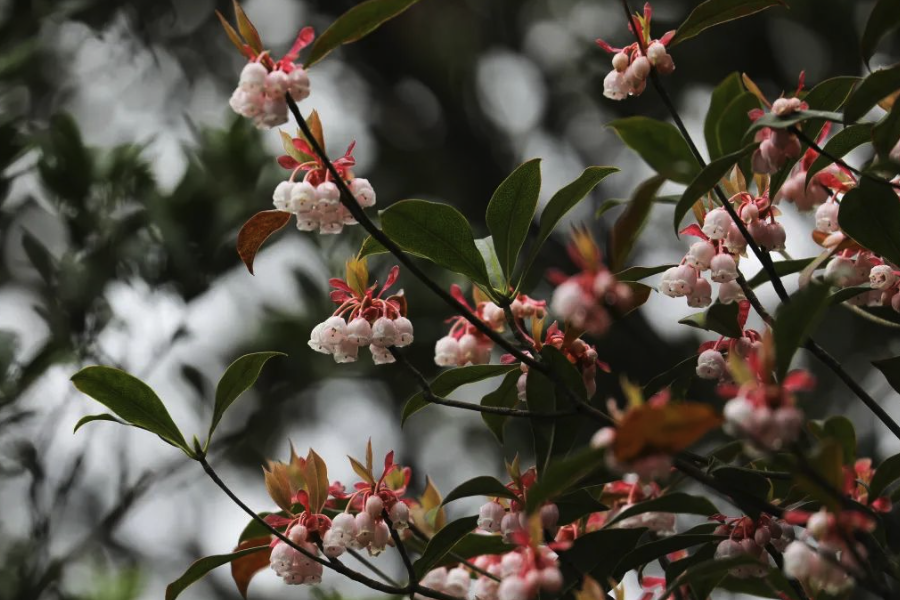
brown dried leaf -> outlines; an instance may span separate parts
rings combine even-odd
[[[242,597],[246,599],[249,585],[251,580],[255,574],[269,566],[270,560],[271,548],[243,556],[231,562],[231,569],[232,577]],[[242,542],[235,548],[235,552],[249,548],[267,545],[270,541],[270,537],[260,537],[246,540]]]
[[[253,274],[253,262],[261,246],[272,234],[281,229],[287,224],[291,217],[291,213],[275,210],[270,210],[257,213],[246,222],[239,232],[237,240],[237,249],[239,255],[251,274]]]

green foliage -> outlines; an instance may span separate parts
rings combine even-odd
[[[790,297],[790,301],[779,306],[775,316],[774,335],[776,366],[776,376],[780,381],[786,374],[790,366],[794,353],[810,336],[823,316],[828,304],[829,290],[828,286],[817,282],[812,282],[806,287],[801,289]]]
[[[621,119],[612,122],[608,125],[613,128],[625,144],[637,153],[645,162],[662,176],[678,183],[688,184],[699,173],[699,167],[687,143],[674,125],[643,116],[635,116]]]
[[[674,38],[670,41],[670,47],[694,37],[714,26],[748,16],[774,6],[788,6],[783,0],[706,0],[694,8],[688,17],[679,27]]]
[[[210,556],[200,559],[195,562],[176,580],[169,585],[166,590],[165,600],[175,600],[182,592],[209,572],[218,567],[232,562],[245,556],[259,552],[266,551],[270,548],[267,544],[261,546],[248,548],[228,554]]]
[[[859,146],[872,141],[872,129],[870,125],[860,124],[846,127],[833,136],[823,147],[825,153],[817,157],[807,172],[806,181],[808,186],[814,175],[831,164],[832,160],[825,155],[841,158]]]
[[[484,396],[479,404],[484,407],[492,407],[513,408],[519,403],[517,382],[522,374],[519,370],[513,370],[506,375],[498,388]],[[504,439],[503,429],[509,417],[501,415],[484,412],[480,414],[484,423],[502,445]]]
[[[855,88],[847,100],[844,112],[843,120],[847,123],[854,123],[866,115],[876,104],[889,95],[900,88],[900,64],[892,67],[875,71],[860,82]]]
[[[305,67],[309,68],[339,46],[356,41],[373,32],[385,22],[399,15],[419,0],[368,0],[354,6],[331,24],[314,43],[305,62]]]
[[[704,122],[704,135],[711,160],[716,160],[724,154],[720,145],[718,133],[719,124],[729,104],[738,97],[745,93],[740,74],[735,72],[724,79],[714,90],[711,96],[710,103]]]
[[[541,186],[540,159],[535,159],[522,164],[505,179],[495,191],[488,205],[486,213],[486,223],[492,235],[497,257],[503,273],[509,283],[519,254],[526,238],[536,209]]]
[[[900,27],[900,4],[892,0],[878,0],[875,5],[867,21],[860,43],[860,50],[863,59],[867,64],[873,55],[880,40],[891,31]]]
[[[649,217],[657,192],[666,180],[660,176],[655,176],[640,184],[635,190],[631,199],[624,210],[615,223],[610,234],[608,263],[611,270],[617,271],[623,268],[641,233]]]
[[[900,264],[900,205],[897,201],[897,196],[888,185],[863,179],[859,186],[849,191],[842,197],[839,223],[843,232],[862,246],[886,258],[895,264]]]
[[[616,273],[617,280],[624,282],[630,282],[639,281],[648,277],[664,272],[670,268],[678,265],[670,264],[648,267],[636,266],[625,269]]]
[[[497,479],[489,476],[478,476],[463,483],[447,494],[442,503],[445,504],[461,498],[477,496],[499,497],[515,499],[516,495]]]
[[[717,301],[704,311],[693,314],[678,321],[679,323],[703,330],[714,332],[729,338],[739,338],[742,334],[742,328],[738,322],[739,307],[738,303],[723,304]]]
[[[719,511],[716,507],[707,497],[696,496],[680,492],[672,492],[654,499],[639,502],[620,512],[604,526],[608,528],[628,518],[649,512],[664,512],[682,514],[691,514],[705,516],[710,516]]]
[[[444,397],[462,386],[502,375],[514,370],[518,371],[518,365],[470,365],[470,366],[454,368],[442,372],[431,382],[431,389],[435,396]],[[408,418],[429,404],[423,392],[418,392],[409,399],[404,407],[401,419],[401,425],[405,423]]]
[[[420,577],[436,566],[464,537],[470,534],[477,524],[477,517],[469,516],[450,522],[437,532],[428,543],[422,555],[414,564],[415,572]]]
[[[597,470],[602,467],[602,459],[604,452],[588,447],[551,463],[543,473],[538,481],[529,489],[526,500],[526,509],[530,514],[539,509],[545,502],[556,498],[572,491],[583,480]]]

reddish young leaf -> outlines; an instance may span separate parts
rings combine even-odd
[[[260,211],[246,222],[239,232],[237,240],[237,249],[239,255],[251,274],[253,274],[253,262],[261,246],[271,235],[285,226],[291,218],[291,213],[276,210]]]
[[[220,22],[233,45],[243,54],[245,54],[244,47],[244,42],[228,21],[224,17],[217,9],[215,14],[219,17]]]
[[[326,149],[324,137],[323,127],[319,116],[316,110],[313,110],[307,119],[307,123],[315,139],[323,151]]]
[[[320,513],[327,499],[329,488],[329,482],[327,472],[327,467],[323,459],[310,448],[306,461],[305,470],[305,477],[311,513]]]
[[[276,462],[269,461],[268,469],[264,468],[264,476],[266,489],[273,501],[281,508],[286,511],[290,512],[291,506],[291,487],[286,465]]]
[[[620,461],[628,461],[646,454],[658,452],[675,453],[688,447],[721,423],[721,419],[711,406],[698,403],[685,402],[658,406],[648,403],[629,411],[619,425],[613,448],[616,458]]]
[[[233,1],[234,9],[239,31],[250,47],[259,55],[263,50],[262,43],[258,32],[236,0]]]
[[[287,170],[292,170],[301,164],[293,157],[288,155],[282,155],[276,159],[279,165],[283,168]]]
[[[232,577],[242,597],[246,599],[249,585],[251,580],[255,574],[269,566],[271,551],[271,547],[264,550],[249,554],[232,561],[231,566]],[[254,547],[268,545],[270,541],[269,537],[261,537],[246,540],[238,545],[235,552]]]

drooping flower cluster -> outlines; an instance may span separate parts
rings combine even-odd
[[[346,280],[332,278],[329,283],[335,288],[330,297],[338,306],[333,315],[313,328],[308,345],[316,351],[333,356],[336,363],[356,362],[360,347],[368,346],[375,364],[387,364],[396,361],[388,348],[409,346],[413,340],[413,324],[406,317],[406,300],[402,293],[383,298],[384,294],[395,283],[399,273],[399,267],[392,268],[386,281],[377,294],[378,283],[368,286],[368,271],[364,260],[348,260]]]
[[[831,164],[812,175],[807,185],[807,180],[810,169],[819,157],[819,153],[810,147],[778,192],[776,201],[784,200],[793,203],[799,211],[804,212],[820,206],[816,214],[817,229],[826,233],[832,233],[838,229],[837,224],[836,203],[828,201],[837,193],[847,192],[854,180],[851,173],[846,169],[836,164]],[[823,143],[831,128],[831,123],[826,123],[816,140],[819,145]],[[827,203],[834,206],[820,208]]]
[[[585,229],[576,229],[567,247],[567,251],[572,261],[581,270],[576,274],[569,277],[554,269],[548,273],[548,279],[556,286],[550,304],[550,310],[565,321],[566,325],[596,336],[601,336],[609,329],[614,316],[622,316],[634,308],[634,295],[630,286],[617,280],[615,276],[602,262],[600,250],[590,233]]]
[[[285,135],[284,146],[288,154],[279,157],[278,162],[282,167],[291,171],[291,178],[278,184],[273,194],[273,204],[277,210],[294,214],[297,220],[297,228],[302,231],[317,231],[321,234],[337,234],[342,232],[345,225],[352,225],[358,222],[341,200],[340,190],[322,159],[312,149],[307,140],[301,137],[292,139]],[[361,208],[368,208],[375,205],[377,197],[369,180],[354,177],[351,168],[356,164],[352,154],[355,142],[350,144],[345,155],[331,162]],[[300,171],[306,171],[303,181],[294,181]],[[324,148],[324,140],[319,140],[320,145]]]
[[[763,127],[755,134],[755,141],[761,144],[754,152],[751,159],[752,168],[755,173],[768,175],[773,174],[782,168],[788,160],[800,158],[802,149],[800,141],[796,134],[790,132],[786,129]],[[808,109],[808,105],[796,96],[803,90],[805,74],[801,73],[797,90],[793,97],[788,98],[782,97],[777,99],[770,105],[762,99],[770,109],[771,113],[779,117],[786,117],[799,111]],[[755,109],[749,112],[750,119],[754,122],[766,114],[762,109]]]
[[[758,561],[759,564],[743,564],[730,569],[730,575],[742,579],[765,576],[769,570],[770,564],[766,546],[770,543],[777,551],[783,551],[794,538],[793,528],[790,524],[777,520],[766,514],[761,514],[757,521],[745,516],[732,518],[719,514],[709,518],[722,524],[715,529],[715,535],[729,536],[717,544],[715,558],[722,560],[746,556]]]
[[[782,450],[797,440],[803,425],[803,414],[796,405],[796,392],[813,390],[815,383],[814,377],[806,371],[796,370],[789,373],[779,382],[774,380],[771,341],[767,337],[760,350],[749,354],[744,362],[732,360],[731,365],[743,365],[739,370],[732,369],[733,382],[724,382],[719,385],[718,392],[727,401],[724,407],[725,427],[726,432],[743,439],[747,453]]]
[[[310,95],[310,80],[303,66],[295,63],[300,51],[311,43],[314,37],[313,28],[305,27],[299,34],[289,52],[278,61],[273,60],[267,51],[257,52],[248,46],[243,46],[242,50],[249,60],[242,70],[238,86],[234,91],[229,101],[229,105],[237,114],[252,120],[257,128],[273,128],[288,121],[288,108],[284,94],[288,94],[297,103]]]
[[[759,332],[745,327],[750,308],[750,302],[745,300],[739,302],[737,323],[741,330],[741,337],[731,338],[722,335],[719,339],[705,342],[700,345],[696,371],[697,376],[704,379],[724,381],[731,377],[726,358],[732,353],[739,357],[746,358],[750,354],[759,351],[762,346],[762,336]]]
[[[447,335],[439,339],[435,346],[435,364],[444,367],[486,364],[490,362],[491,352],[494,342],[462,316],[458,315],[446,320],[452,324]],[[477,288],[473,288],[474,309],[469,304],[458,285],[452,284],[450,294],[468,309],[474,315],[494,331],[504,331],[505,318],[503,309],[491,301]]]
[[[650,32],[652,10],[649,2],[644,5],[643,15],[637,14],[632,18],[628,29],[640,39],[641,43],[635,42],[623,48],[616,48],[601,39],[596,40],[597,45],[613,56],[612,61],[613,70],[604,78],[604,96],[614,100],[621,100],[631,95],[640,95],[645,89],[648,76],[654,67],[661,75],[668,75],[675,71],[674,61],[667,51],[667,46],[676,33],[670,30],[659,39],[651,39]]]

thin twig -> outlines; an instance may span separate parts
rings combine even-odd
[[[887,185],[896,189],[900,190],[900,183],[896,183],[879,177],[874,176],[869,173],[863,172],[851,166],[843,160],[827,151],[818,145],[816,141],[811,138],[798,128],[794,126],[790,126],[787,130],[796,135],[802,141],[819,154],[860,177],[883,185]]]
[[[407,571],[410,586],[415,587],[418,583],[418,576],[404,544],[393,524],[386,509],[382,509],[382,517],[389,529],[390,534],[401,557],[403,563]]]

